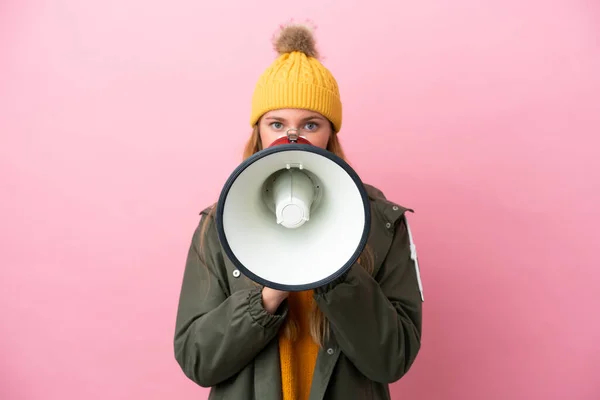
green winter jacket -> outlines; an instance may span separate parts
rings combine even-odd
[[[410,233],[404,214],[410,210],[388,201],[378,189],[365,184],[371,203],[371,228],[368,243],[374,252],[375,268],[371,276],[359,265],[353,266],[344,276],[323,287],[315,289],[314,299],[330,322],[331,329],[328,342],[318,353],[309,400],[390,400],[388,385],[406,374],[419,352],[421,340],[422,300],[418,270],[411,256]],[[185,268],[177,313],[174,342],[175,357],[185,375],[202,387],[211,387],[209,400],[277,400],[282,398],[277,333],[287,315],[286,300],[275,314],[269,314],[261,304],[261,288],[242,275],[227,258],[219,242],[212,218],[205,235],[205,259],[201,260],[199,246],[200,225],[194,233]],[[208,218],[208,209],[201,213],[200,223]]]

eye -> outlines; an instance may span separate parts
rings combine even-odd
[[[282,122],[273,122],[269,125],[271,125],[271,127],[277,130],[281,129],[284,126],[280,123]]]
[[[310,122],[305,125],[305,129],[309,131],[313,131],[317,129],[318,129],[318,124],[313,122]]]

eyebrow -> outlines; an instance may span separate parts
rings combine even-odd
[[[319,115],[313,115],[301,119],[302,122],[310,120],[316,119],[320,120],[325,121],[325,118],[324,118]],[[269,116],[264,118],[266,119],[264,120],[272,120],[281,121],[285,121],[285,118],[280,117],[276,116]]]

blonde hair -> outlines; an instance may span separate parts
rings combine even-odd
[[[329,322],[321,311],[314,302],[309,316],[310,328],[310,334],[313,340],[322,347],[328,338],[329,332]],[[251,134],[245,145],[243,153],[243,161],[257,152],[263,149],[258,124],[255,125]],[[359,257],[358,262],[369,274],[373,274],[374,264],[373,254],[371,248],[367,245]],[[345,161],[347,161],[340,142],[336,133],[332,128],[332,134],[329,139],[327,146],[327,150],[333,153]],[[298,326],[296,321],[291,318],[287,318],[283,327],[283,332],[287,339],[293,341],[297,339],[298,331]],[[216,203],[211,208],[205,222],[201,228],[200,235],[200,248],[202,249],[204,239],[207,227],[207,221],[209,221],[216,211]],[[259,283],[253,282],[257,285]]]

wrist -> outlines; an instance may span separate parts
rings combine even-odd
[[[262,303],[265,310],[271,314],[275,314],[277,310],[281,304],[287,296],[286,292],[277,291],[266,287],[262,289]]]

